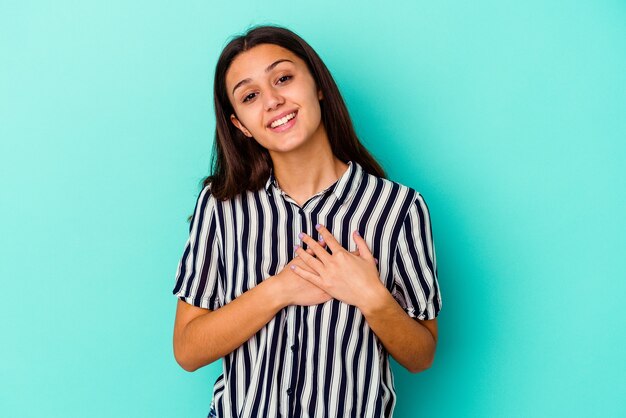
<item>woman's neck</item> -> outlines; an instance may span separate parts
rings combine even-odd
[[[329,187],[338,180],[347,169],[348,165],[334,156],[329,146],[318,150],[313,155],[299,155],[293,152],[273,159],[274,171],[274,176],[282,190],[301,206],[311,197]]]

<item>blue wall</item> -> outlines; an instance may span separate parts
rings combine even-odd
[[[624,296],[626,292],[624,165],[626,157],[626,4],[620,1],[434,2],[335,2],[322,0],[306,5],[241,0],[235,3],[122,1],[4,1],[0,5],[0,279],[4,294],[0,309],[0,415],[26,417],[204,417],[219,363],[189,375],[174,362],[171,345],[175,303],[171,290],[201,178],[207,174],[213,128],[211,84],[216,57],[229,36],[252,24],[274,22],[292,27],[315,47],[336,77],[362,139],[386,167],[391,178],[421,190],[432,213],[443,299],[439,347],[433,368],[414,376],[395,366],[399,400],[396,417],[536,416],[543,417],[626,415]]]

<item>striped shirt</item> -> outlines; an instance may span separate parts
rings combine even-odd
[[[263,190],[245,192],[229,200],[220,201],[211,196],[210,185],[200,192],[190,226],[190,234],[178,267],[173,293],[187,303],[212,310],[218,309],[269,277],[280,272],[293,257],[294,244],[299,244],[298,233],[304,232],[318,239],[315,224],[325,225],[343,247],[351,251],[357,250],[350,233],[357,229],[378,261],[380,279],[409,316],[418,319],[434,319],[442,306],[428,209],[421,195],[411,188],[368,174],[357,162],[349,162],[348,169],[332,186],[313,196],[301,206],[281,189],[271,174]],[[245,343],[223,358],[223,372],[214,385],[213,402],[218,417],[392,417],[396,397],[388,354],[358,309],[334,299],[327,302],[313,306],[288,306],[279,311],[276,316]]]

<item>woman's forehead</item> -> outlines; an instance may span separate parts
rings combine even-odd
[[[281,63],[285,63],[297,66],[304,64],[302,60],[289,50],[280,46],[272,44],[261,44],[239,54],[232,62],[226,73],[226,82],[227,86],[234,86],[243,80],[260,77],[269,72],[275,67]]]

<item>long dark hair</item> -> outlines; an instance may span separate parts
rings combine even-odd
[[[283,27],[266,25],[253,27],[244,34],[233,38],[223,50],[217,62],[214,81],[214,103],[216,118],[216,127],[214,147],[212,158],[212,172],[203,182],[204,186],[211,184],[211,194],[219,200],[229,199],[247,190],[253,191],[261,189],[265,184],[270,174],[272,162],[269,152],[255,141],[245,136],[230,120],[230,116],[234,111],[227,94],[226,83],[226,73],[234,59],[240,54],[260,44],[274,44],[289,50],[305,62],[317,86],[323,93],[323,98],[320,102],[322,122],[326,130],[333,154],[343,162],[354,161],[360,164],[366,172],[379,177],[385,177],[385,172],[373,157],[361,143],[356,134],[347,108],[337,86],[328,69],[312,47],[296,34]]]

